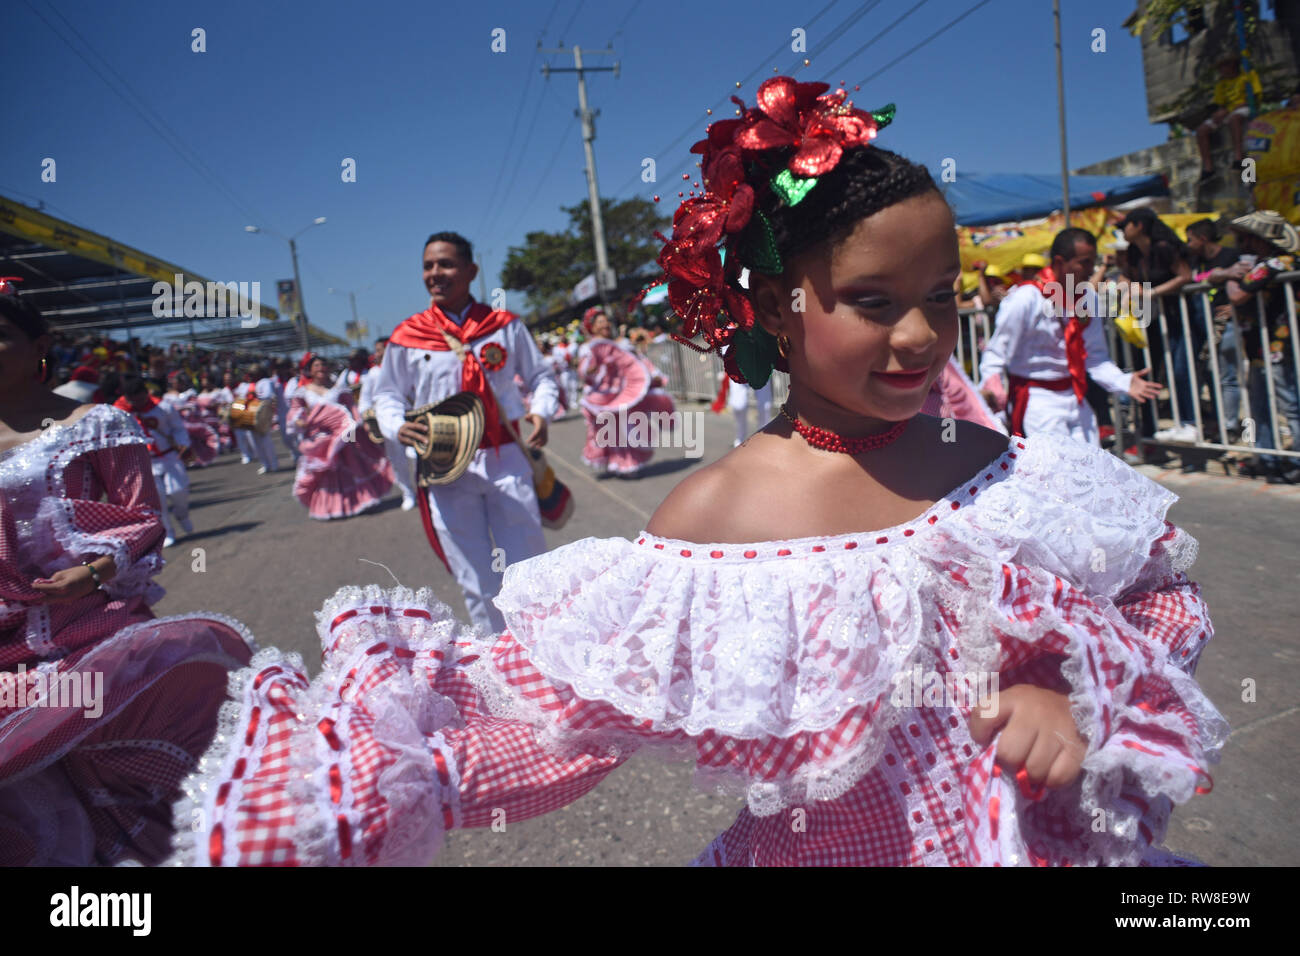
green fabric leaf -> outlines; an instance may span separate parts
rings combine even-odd
[[[882,129],[890,124],[895,117],[896,111],[896,104],[890,103],[878,109],[870,111],[877,124],[878,128]]]
[[[784,269],[770,222],[762,211],[756,210],[750,225],[746,230],[740,253],[741,260],[749,269],[768,275],[780,275]]]
[[[774,191],[782,198],[787,206],[796,206],[818,182],[817,177],[796,177],[788,168],[784,168],[771,179],[771,185]]]
[[[731,346],[735,355],[735,364],[752,388],[760,388],[766,383],[771,374],[776,353],[774,340],[760,327],[756,325],[750,330],[739,330],[734,333]],[[770,346],[764,339],[770,340]]]

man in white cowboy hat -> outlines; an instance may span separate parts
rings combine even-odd
[[[478,271],[469,242],[458,234],[444,232],[431,235],[423,251],[423,279],[431,297],[430,308],[403,321],[389,338],[373,395],[376,417],[383,436],[414,447],[429,439],[426,424],[406,421],[407,410],[440,402],[466,390],[479,397],[485,409],[484,437],[465,472],[454,481],[418,490],[418,501],[429,541],[463,589],[471,622],[490,634],[504,630],[504,618],[491,601],[499,591],[504,567],[546,551],[531,462],[513,438],[508,423],[526,419],[533,429],[515,429],[531,448],[541,448],[547,440],[547,423],[556,411],[558,392],[552,368],[541,356],[524,324],[514,314],[476,302],[468,290]],[[518,375],[532,395],[531,407],[526,410],[514,379]]]
[[[1278,418],[1287,421],[1295,443],[1300,435],[1300,397],[1294,351],[1296,316],[1289,310],[1283,286],[1275,280],[1277,275],[1295,269],[1295,254],[1300,251],[1300,231],[1274,210],[1256,211],[1231,221],[1241,259],[1230,271],[1231,278],[1227,285],[1228,298],[1235,310],[1250,365],[1248,389],[1252,417],[1256,423],[1255,446],[1260,449],[1281,447],[1270,404],[1275,404]],[[1300,483],[1300,469],[1296,458],[1259,454],[1257,462],[1241,466],[1241,472],[1252,477],[1263,476],[1271,483]],[[1255,299],[1257,294],[1263,298],[1266,329],[1262,335],[1259,326],[1259,311]],[[1272,383],[1274,403],[1269,403],[1269,379]],[[1267,355],[1260,339],[1267,338]]]

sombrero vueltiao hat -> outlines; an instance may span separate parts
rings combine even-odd
[[[1285,252],[1292,253],[1300,251],[1300,234],[1294,226],[1273,209],[1253,212],[1233,220],[1231,224],[1232,228],[1263,238]]]
[[[451,483],[461,477],[468,467],[483,437],[485,422],[484,408],[480,399],[472,393],[461,392],[439,403],[423,406],[405,413],[407,421],[424,422],[428,431],[428,444],[417,444],[415,448],[418,456],[417,473],[419,487]]]

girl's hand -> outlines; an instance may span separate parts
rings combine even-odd
[[[989,718],[973,711],[970,721],[971,737],[982,746],[986,746],[998,731],[1002,731],[996,754],[998,762],[1007,770],[1015,772],[1024,767],[1031,783],[1055,789],[1071,785],[1079,776],[1088,745],[1080,735],[1071,712],[1068,695],[1021,683],[997,694],[997,713]]]
[[[49,579],[35,579],[32,583],[32,587],[46,596],[47,603],[52,604],[70,603],[94,592],[97,586],[89,569],[82,565],[57,571]]]

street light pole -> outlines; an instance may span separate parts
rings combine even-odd
[[[299,325],[299,329],[303,353],[306,354],[310,349],[309,336],[304,301],[302,284],[300,278],[295,238],[290,238],[289,243],[293,265],[296,295],[299,312],[295,317],[295,322]]]
[[[294,322],[298,325],[303,352],[306,353],[310,347],[307,315],[305,309],[302,283],[301,282],[296,247],[296,238],[308,229],[326,223],[326,217],[317,217],[313,222],[291,237],[284,237],[273,231],[265,228],[251,225],[245,226],[245,231],[251,233],[265,232],[286,240],[289,244],[293,266],[295,289],[299,311],[294,318]]]

